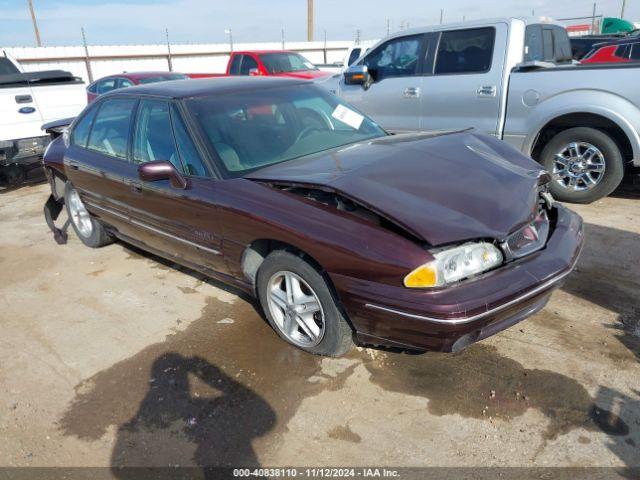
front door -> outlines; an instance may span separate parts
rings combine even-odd
[[[506,24],[500,23],[490,27],[454,30],[441,32],[435,55],[435,62],[426,62],[423,83],[421,110],[421,130],[434,131],[456,130],[473,127],[484,133],[496,135],[498,131],[501,105],[501,94],[503,87],[504,56],[493,52],[502,52],[506,50],[508,28]]]
[[[366,89],[359,85],[347,85],[342,77],[339,87],[341,97],[377,122],[381,126],[391,132],[414,131],[420,129],[420,113],[423,91],[423,80],[419,74],[425,47],[425,35],[413,35],[391,39],[382,44],[367,54],[361,62],[368,67],[373,83]]]
[[[211,179],[208,170],[202,161],[188,134],[183,120],[179,112],[171,102],[164,100],[144,99],[140,101],[135,124],[131,153],[132,164],[136,167],[145,162],[157,160],[168,161],[189,180],[189,187],[183,190],[174,187],[167,181],[143,182],[136,174],[124,179],[133,195],[130,204],[131,223],[138,228],[138,237],[149,246],[186,263],[201,266],[221,272],[227,271],[221,253],[221,239],[215,200],[215,180]]]

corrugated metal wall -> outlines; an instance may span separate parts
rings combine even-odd
[[[168,49],[167,44],[149,45],[88,46],[90,66],[94,79],[125,71],[168,70]],[[60,47],[21,47],[3,48],[7,53],[19,61],[26,71],[57,69],[67,70],[89,82],[85,50],[83,46],[62,46]],[[224,73],[228,61],[230,48],[228,44],[172,44],[170,48],[173,71],[185,73]],[[286,42],[285,49],[299,52],[314,63],[332,63],[343,59],[352,42],[346,41],[333,41],[325,43],[321,42]],[[234,51],[269,49],[279,50],[283,47],[279,41],[270,43],[254,43],[234,44]]]

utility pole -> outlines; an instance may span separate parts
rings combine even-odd
[[[89,82],[90,83],[94,82],[93,81],[93,77],[90,58],[88,48],[85,32],[84,27],[81,27],[81,31],[83,44],[85,53],[85,65]]]
[[[281,30],[281,42],[282,50],[285,50],[285,31],[283,27]]]
[[[593,4],[592,22],[591,33],[592,35],[595,34],[595,27],[596,9],[596,3]]]
[[[386,36],[388,37],[390,34],[390,19],[387,19],[386,22]]]
[[[314,35],[314,4],[313,0],[307,0],[307,39],[309,42],[313,41]]]
[[[622,0],[622,4],[620,18],[623,18],[624,20],[626,5],[626,0]]]
[[[232,30],[230,27],[229,29],[225,29],[225,31],[224,32],[229,35],[230,52],[233,52],[233,37]]]
[[[33,5],[32,0],[28,0],[28,4],[35,34],[36,44],[37,48],[42,46],[41,39],[37,22]]]
[[[165,28],[166,39],[167,47],[167,56],[168,68],[171,73],[173,71],[172,60],[170,43],[169,36],[168,28]]]
[[[440,12],[440,24],[442,24],[443,23],[443,19],[444,9],[441,9]]]

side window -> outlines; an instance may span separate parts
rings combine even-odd
[[[629,58],[633,60],[640,60],[640,43],[636,43],[631,46],[631,53]]]
[[[127,148],[132,116],[137,100],[133,99],[128,99],[119,98],[115,99],[110,99],[101,103],[91,130],[87,147],[92,150],[111,156],[123,159],[127,159]]]
[[[120,78],[118,83],[117,88],[124,88],[133,86],[134,84],[133,82],[126,78]]]
[[[230,72],[229,70],[230,75],[239,75],[240,73],[240,66],[243,55],[234,55],[233,58],[230,68]]]
[[[538,25],[530,25],[526,27],[524,60],[525,62],[540,61],[544,60],[544,56],[542,36],[542,28]]]
[[[177,152],[172,133],[171,121],[168,102],[156,100],[141,100],[139,104],[133,143],[133,151],[132,158],[135,163],[142,163],[157,160],[163,160],[171,162],[179,171],[183,171]]]
[[[465,30],[459,30],[442,32],[438,47],[434,74],[480,73],[489,71],[491,67],[495,37],[495,29],[490,27]]]
[[[615,52],[615,56],[620,58],[624,58],[625,59],[630,58],[630,45],[621,45],[616,48]]]
[[[74,126],[70,138],[70,143],[82,147],[86,147],[89,134],[94,117],[97,110],[96,105],[93,105]]]
[[[115,78],[109,78],[111,79],[106,79],[98,82],[97,85],[97,92],[95,93],[102,94],[103,94],[116,89],[116,85],[117,79]]]
[[[249,55],[245,55],[243,58],[240,70],[240,75],[249,75],[252,68],[253,69],[257,69],[258,65],[255,59]]]
[[[381,45],[373,51],[365,58],[363,63],[367,66],[373,78],[377,81],[390,77],[410,76],[416,74],[422,43],[422,35],[411,36],[393,39]]]
[[[186,175],[201,176],[208,176],[207,171],[195,146],[188,132],[182,117],[174,105],[171,108],[171,115],[173,123],[175,138],[180,157],[185,168]]]

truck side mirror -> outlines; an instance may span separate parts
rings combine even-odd
[[[165,180],[169,180],[172,187],[185,190],[188,186],[188,180],[175,168],[173,164],[168,161],[159,160],[157,161],[151,161],[141,164],[138,168],[138,174],[141,181],[151,182]]]
[[[348,67],[344,73],[345,84],[350,85],[361,85],[365,89],[369,88],[372,79],[370,74],[366,65],[353,65]]]

